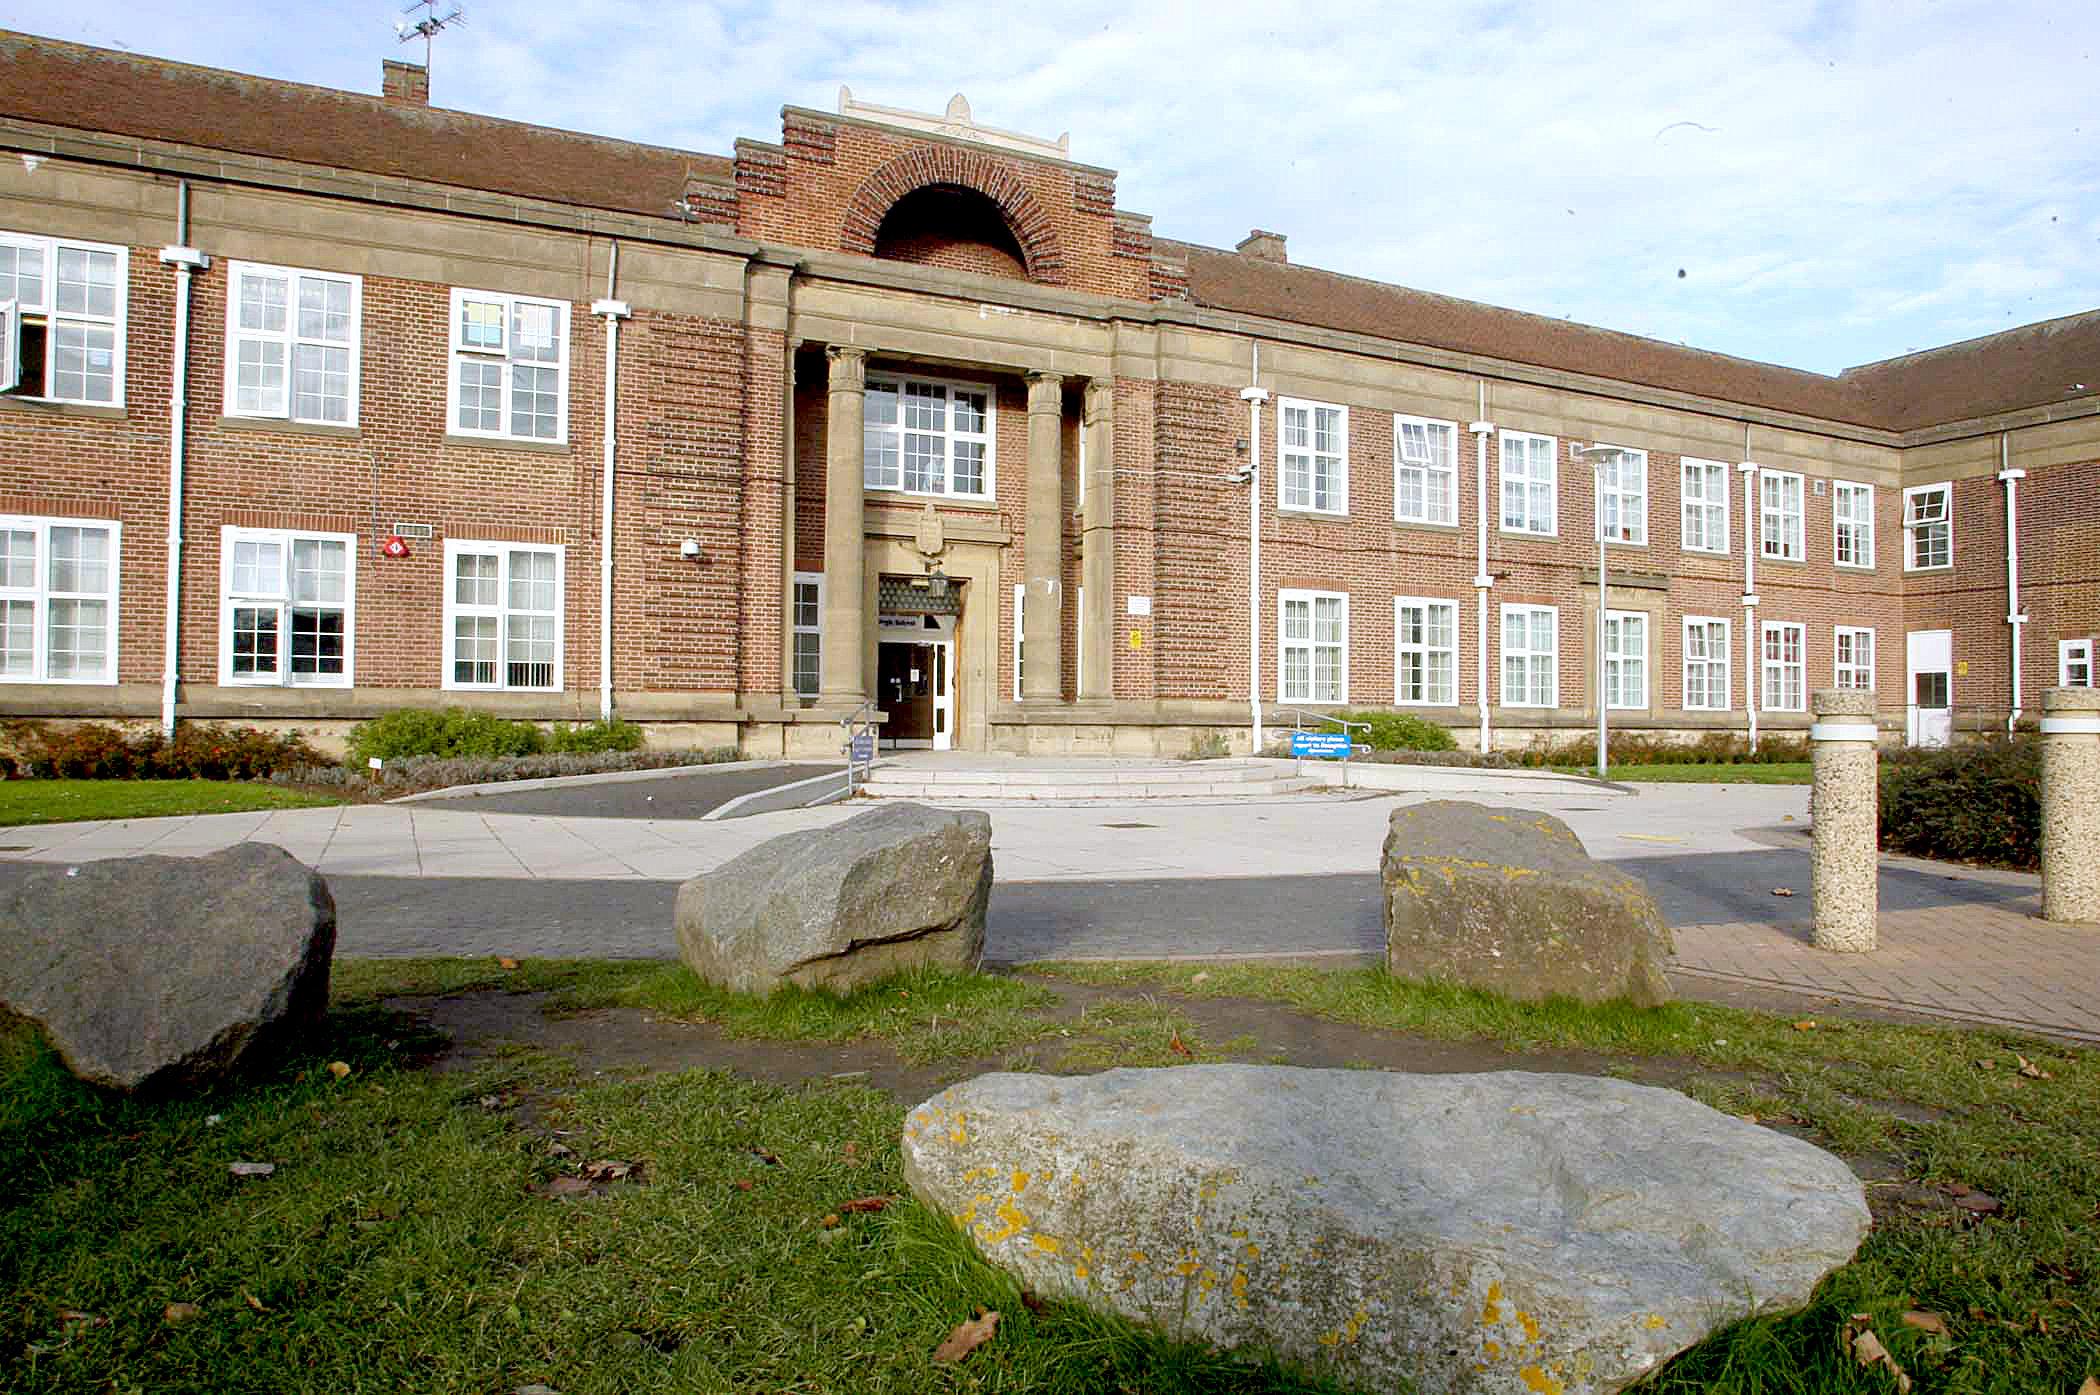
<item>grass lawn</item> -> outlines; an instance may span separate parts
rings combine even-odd
[[[98,819],[116,819],[325,806],[345,802],[339,798],[255,782],[195,779],[147,780],[24,779],[0,782],[0,827]]]
[[[1861,1312],[1922,1392],[2074,1392],[2100,1365],[2100,1053],[1998,1033],[1775,1017],[1687,1003],[1655,1011],[1516,1003],[1354,971],[1087,965],[1032,979],[925,977],[878,985],[842,1003],[798,993],[761,1001],[718,995],[663,964],[455,961],[339,963],[333,1012],[320,1037],[268,1076],[204,1096],[145,1105],[80,1088],[22,1031],[0,1042],[0,1385],[12,1392],[504,1391],[539,1383],[568,1395],[648,1391],[1316,1391],[1315,1379],[1184,1346],[1066,1304],[1031,1305],[904,1190],[896,1144],[906,1102],[856,1083],[760,1084],[717,1070],[595,1072],[588,1057],[496,1050],[465,1071],[433,1069],[428,1035],[381,1003],[392,996],[536,991],[548,999],[471,999],[566,1015],[611,1004],[652,1017],[702,1017],[738,1040],[843,1043],[974,1072],[1018,1059],[1079,1068],[1261,1054],[1260,1044],[1204,1041],[1195,1019],[1239,1005],[1357,1034],[1499,1043],[1520,1053],[1595,1051],[1615,1073],[1668,1073],[1699,1099],[1809,1136],[1868,1173],[1878,1222],[1857,1259],[1829,1279],[1805,1313],[1739,1323],[1672,1362],[1643,1391],[1884,1392],[1888,1375],[1856,1366],[1839,1343],[1846,1318]],[[934,1346],[980,1306],[1004,1315],[995,1338],[958,1367],[932,1363]],[[1952,1183],[1986,1191],[2003,1209],[1979,1216],[1947,1199]],[[634,1165],[626,1179],[587,1180],[598,1159]],[[274,1162],[273,1176],[235,1179],[231,1161]],[[1941,1315],[1944,1336],[1904,1323],[1909,1309]],[[861,1197],[898,1198],[879,1214],[842,1209]]]
[[[1740,783],[1761,784],[1811,784],[1813,779],[1812,764],[1807,762],[1781,762],[1759,763],[1732,763],[1614,764],[1608,768],[1610,780],[1629,783],[1646,782]],[[1554,767],[1566,773],[1594,776],[1595,765],[1580,767]]]

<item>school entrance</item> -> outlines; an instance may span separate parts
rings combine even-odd
[[[882,744],[890,749],[953,749],[957,709],[957,645],[964,584],[944,576],[920,577],[882,575],[878,595],[876,703],[888,716],[881,730]]]

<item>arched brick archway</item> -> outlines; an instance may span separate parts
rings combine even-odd
[[[888,211],[904,196],[931,185],[958,186],[983,195],[996,205],[1021,248],[1030,281],[1061,286],[1064,281],[1062,251],[1046,211],[1010,168],[983,154],[944,146],[927,146],[897,156],[876,169],[859,187],[845,214],[841,247],[846,252],[874,256],[877,234]]]

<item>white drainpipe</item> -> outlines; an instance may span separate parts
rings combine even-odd
[[[209,258],[188,244],[188,184],[182,180],[177,187],[177,237],[175,243],[160,250],[160,260],[176,272],[170,399],[169,466],[164,663],[160,723],[163,736],[172,739],[175,730],[178,677],[183,490],[186,438],[188,346],[191,311],[192,276],[209,265]]]
[[[1481,752],[1489,751],[1491,744],[1489,630],[1490,616],[1489,593],[1494,581],[1488,567],[1489,510],[1489,488],[1488,453],[1494,427],[1487,414],[1487,385],[1484,379],[1478,384],[1478,418],[1467,427],[1476,443],[1477,500],[1477,564],[1474,582],[1477,600],[1478,684],[1478,741]]]
[[[2022,628],[2029,618],[2021,609],[2019,587],[2019,539],[2017,523],[2017,481],[2025,477],[2025,470],[2011,468],[2009,457],[2009,433],[2001,432],[2001,469],[1996,476],[2005,486],[2007,552],[2006,557],[2008,604],[2007,621],[2011,636],[2011,681],[2010,710],[2007,722],[2008,732],[2015,728],[2022,714],[2021,672],[2022,650]]]
[[[610,721],[614,714],[613,681],[613,610],[615,471],[619,329],[621,320],[631,315],[631,306],[615,298],[619,246],[616,241],[609,243],[607,297],[591,304],[591,313],[603,317],[606,323],[602,489],[600,531],[600,634],[601,720]]]
[[[1750,750],[1754,753],[1758,746],[1758,685],[1761,674],[1759,640],[1756,623],[1756,611],[1759,601],[1755,585],[1755,561],[1757,553],[1756,464],[1746,458],[1737,465],[1743,481],[1744,584],[1743,588],[1745,673],[1744,688]],[[1750,427],[1745,425],[1745,455],[1750,454]]]
[[[1249,681],[1252,744],[1250,754],[1259,756],[1263,748],[1264,736],[1261,691],[1261,571],[1260,518],[1262,510],[1261,433],[1261,404],[1269,399],[1269,392],[1259,386],[1259,341],[1253,341],[1250,384],[1240,395],[1248,403],[1250,418],[1249,457],[1250,542],[1249,631],[1250,660]]]

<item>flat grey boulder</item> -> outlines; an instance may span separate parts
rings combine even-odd
[[[1113,1071],[1087,1078],[992,1073],[950,1088],[908,1114],[903,1133],[904,1176],[919,1199],[961,1225],[985,1256],[1039,1294],[1082,1300],[1188,1339],[1283,1356],[1366,1392],[1407,1386],[1426,1395],[1613,1392],[1725,1323],[1804,1304],[1822,1276],[1851,1258],[1870,1224],[1861,1184],[1839,1159],[1805,1142],[1734,1119],[1668,1090],[1597,1078],[1515,1072],[1436,1076],[1230,1065]]]
[[[681,885],[676,902],[676,926],[681,958],[701,979],[735,991],[764,994],[789,984],[839,993],[901,970],[927,966],[973,970],[982,958],[992,873],[989,816],[980,811],[946,811],[906,803],[883,806],[835,825],[780,835]]]
[[[1413,805],[1393,811],[1381,861],[1388,970],[1402,979],[1449,981],[1533,1002],[1557,994],[1594,1002],[1622,997],[1648,1007],[1672,998],[1663,969],[1674,947],[1659,909],[1642,880],[1589,857],[1574,833],[1559,819],[1541,812],[1446,800]]]
[[[335,904],[324,880],[279,846],[244,842],[211,855],[193,858],[142,856],[52,866],[32,872],[0,897],[0,1008],[38,1024],[75,1076],[126,1091],[195,1084],[231,1072],[325,1013],[336,930]]]

